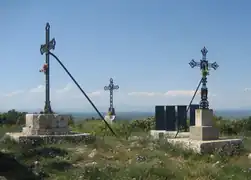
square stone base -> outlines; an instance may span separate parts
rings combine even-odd
[[[227,154],[231,155],[231,152],[234,152],[239,151],[243,143],[241,139],[220,139],[216,140],[204,141],[192,140],[188,138],[174,138],[172,139],[166,139],[167,142],[171,144],[184,149],[185,150],[191,150],[196,153],[202,154],[207,153],[213,153],[219,151],[219,150],[224,152]]]
[[[165,138],[174,138],[176,136],[177,132],[178,131],[173,131],[157,130],[152,130],[151,129],[150,134],[154,139]],[[187,137],[188,139],[189,135],[189,132],[179,132],[176,138],[183,138]]]
[[[197,140],[215,140],[219,139],[219,130],[217,128],[210,126],[190,126],[190,139]]]
[[[196,109],[195,112],[195,126],[213,126],[213,110],[211,109]]]
[[[55,135],[66,134],[69,132],[68,123],[69,119],[70,121],[70,116],[66,115],[50,114],[26,114],[26,127],[23,128],[23,134],[28,135]]]

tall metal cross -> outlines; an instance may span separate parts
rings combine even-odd
[[[118,85],[114,85],[113,80],[114,79],[110,78],[110,83],[109,85],[104,87],[105,92],[106,91],[110,91],[110,102],[109,113],[110,111],[111,115],[115,115],[115,110],[113,106],[113,90],[115,90],[119,89],[119,86]]]
[[[208,52],[208,51],[205,47],[201,50],[202,56],[202,60],[201,58],[200,62],[195,62],[193,58],[189,64],[192,68],[196,67],[200,67],[202,74],[202,78],[201,83],[202,81],[201,91],[201,95],[200,108],[203,109],[207,109],[209,108],[208,95],[207,81],[207,77],[209,74],[210,67],[211,69],[212,67],[215,71],[219,66],[216,62],[212,63],[209,63],[206,58],[206,56]]]
[[[53,113],[50,102],[50,60],[50,53],[49,55],[50,50],[54,50],[55,48],[56,42],[54,38],[51,41],[50,38],[50,27],[49,23],[47,23],[45,28],[46,34],[46,39],[45,44],[41,45],[40,50],[41,55],[43,55],[45,52],[45,64],[43,68],[43,71],[45,75],[45,100],[44,113],[47,114]]]

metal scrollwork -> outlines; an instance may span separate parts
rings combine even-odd
[[[207,81],[207,77],[209,74],[209,69],[212,68],[215,70],[220,66],[215,62],[213,63],[208,63],[206,56],[208,52],[208,51],[205,47],[201,50],[202,56],[202,60],[199,61],[201,62],[197,62],[192,59],[189,64],[192,68],[196,67],[200,67],[202,74],[202,80],[201,95],[200,108],[203,109],[207,109],[209,108],[208,95]]]

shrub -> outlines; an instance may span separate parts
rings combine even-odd
[[[137,131],[137,130],[141,130],[145,132],[147,132],[155,128],[155,118],[153,117],[149,117],[149,118],[142,120],[134,120],[131,122],[131,126]]]

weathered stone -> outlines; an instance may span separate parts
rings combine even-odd
[[[26,117],[26,127],[23,128],[23,133],[26,135],[43,135],[62,134],[66,134],[69,132],[68,123],[70,116],[65,115],[51,114],[27,114]]]
[[[195,126],[213,126],[213,110],[209,109],[196,109],[195,112]]]
[[[217,128],[210,126],[191,126],[190,129],[190,138],[194,140],[217,140],[219,137],[219,130]]]
[[[190,139],[197,140],[215,140],[219,139],[219,131],[217,128],[213,127],[213,110],[205,109],[196,109],[195,114],[196,112],[195,119],[195,126],[190,126]]]
[[[90,134],[86,133],[74,133],[69,130],[68,123],[70,116],[65,115],[51,114],[27,114],[26,117],[26,127],[24,127],[22,132],[16,133],[6,133],[6,136],[22,144],[23,142],[24,144],[31,143],[38,143],[42,142],[48,144],[54,143],[66,140],[69,140],[73,142],[79,142],[84,141],[88,143],[94,141],[95,137]]]

